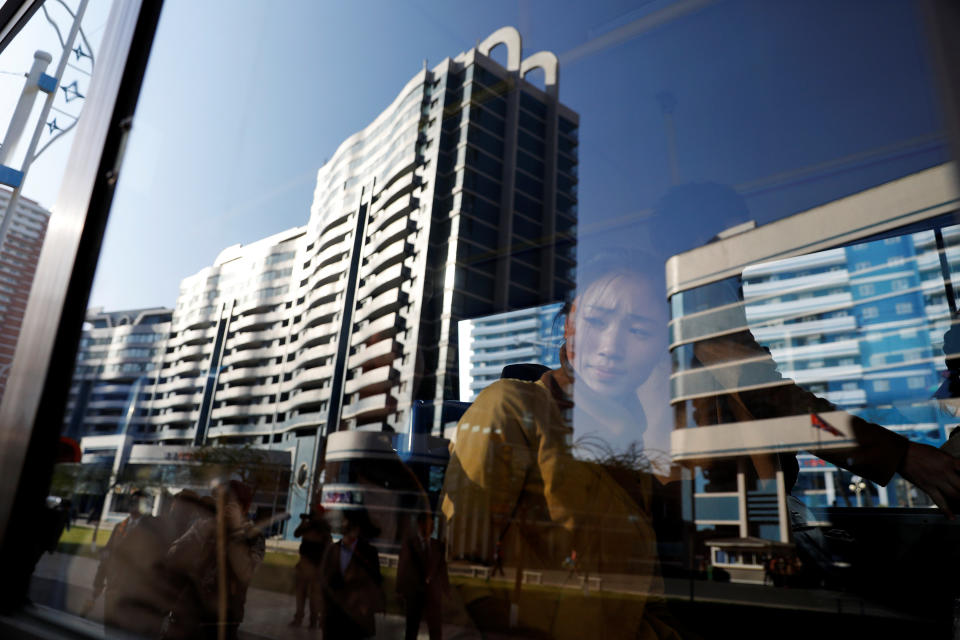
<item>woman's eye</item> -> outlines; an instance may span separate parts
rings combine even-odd
[[[594,328],[600,328],[605,327],[606,323],[604,319],[597,317],[586,317],[585,322],[590,326]]]
[[[643,328],[635,327],[630,329],[630,333],[635,336],[640,337],[650,337],[651,333],[647,330]]]

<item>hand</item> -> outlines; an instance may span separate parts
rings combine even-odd
[[[931,446],[910,442],[907,447],[899,472],[906,479],[928,494],[949,519],[954,519],[954,514],[949,505],[960,505],[960,461],[948,454]]]

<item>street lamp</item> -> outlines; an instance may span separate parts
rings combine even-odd
[[[861,494],[867,487],[866,482],[858,476],[854,476],[851,480],[849,487],[850,491],[854,492],[856,496],[857,507],[862,507]]]

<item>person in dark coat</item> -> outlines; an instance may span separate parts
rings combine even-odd
[[[375,613],[386,610],[378,552],[367,539],[377,536],[377,530],[372,524],[366,511],[362,508],[343,511],[342,539],[328,546],[324,554],[321,570],[323,591],[324,611],[322,630],[324,638],[343,640],[367,638],[375,635]]]
[[[296,598],[296,611],[290,626],[295,627],[300,625],[304,616],[305,602],[309,599],[310,614],[309,627],[314,629],[320,620],[322,608],[322,587],[320,581],[320,569],[324,554],[331,541],[330,527],[323,515],[323,508],[319,507],[315,512],[301,515],[301,522],[294,532],[294,536],[302,539],[299,549],[300,558],[295,570],[296,574],[295,592]]]
[[[430,640],[440,640],[442,636],[442,612],[443,596],[449,590],[449,585],[444,543],[432,537],[433,527],[433,520],[429,513],[418,514],[416,534],[407,538],[400,551],[397,575],[397,592],[403,600],[406,612],[405,640],[416,640],[422,619],[426,618]]]

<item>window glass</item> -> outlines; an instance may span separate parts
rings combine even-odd
[[[55,469],[6,492],[34,510],[8,527],[34,527],[36,542],[16,533],[32,580],[10,598],[40,605],[19,614],[52,618],[51,624],[149,638],[425,637],[584,638],[948,637],[956,634],[955,528],[946,515],[960,511],[959,379],[960,193],[948,132],[956,130],[947,34],[957,31],[936,2],[770,3],[757,0],[502,4],[169,2],[162,8],[133,119],[124,125],[123,161],[106,175],[114,191],[107,225],[64,217],[88,204],[56,195],[72,150],[73,121],[111,116],[88,108],[115,22],[136,3],[43,2],[0,57],[0,204],[21,198],[0,238],[0,390],[11,370],[27,371],[40,352],[16,347],[24,315],[85,318],[50,341],[80,345],[39,381],[60,419],[60,451],[38,451],[50,424],[24,425],[25,467]],[[98,265],[92,287],[54,304],[41,270],[81,283],[84,265]],[[81,253],[64,268],[51,241],[75,233]],[[29,385],[15,377],[2,410],[28,400]]]

